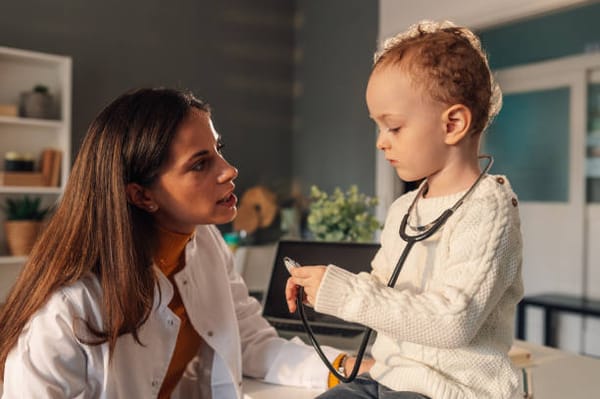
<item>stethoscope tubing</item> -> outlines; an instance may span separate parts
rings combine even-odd
[[[303,304],[304,290],[302,286],[300,286],[296,302],[302,322],[312,345],[323,362],[332,374],[338,379],[343,382],[350,382],[355,379],[361,364],[373,330],[369,327],[365,327],[364,335],[356,355],[356,360],[353,369],[348,377],[340,374],[327,359],[315,337],[311,327],[307,320]],[[405,233],[408,216],[408,213],[404,216],[399,230],[401,237],[407,242],[387,284],[388,287],[394,287],[408,255],[415,243],[427,239],[443,226],[443,225],[454,211],[447,210],[436,221],[431,228],[426,231],[414,236],[410,236]]]

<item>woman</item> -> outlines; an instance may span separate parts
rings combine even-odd
[[[223,158],[221,141],[211,122],[209,107],[189,94],[167,89],[142,89],[122,95],[104,109],[89,128],[58,209],[31,254],[0,315],[0,375],[4,375],[4,398],[23,397],[131,398],[180,397],[241,398],[242,374],[278,383],[305,386],[326,386],[327,372],[308,346],[282,340],[261,316],[260,305],[250,297],[241,278],[234,273],[232,256],[214,225],[229,222],[235,217],[237,199],[233,193],[238,172]],[[333,358],[339,353],[331,348],[327,354]]]

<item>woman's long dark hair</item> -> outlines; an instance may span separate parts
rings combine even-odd
[[[128,202],[126,192],[127,183],[138,183],[147,187],[154,182],[161,166],[166,159],[171,142],[183,120],[193,107],[209,112],[208,106],[188,93],[169,89],[140,89],[122,95],[106,107],[91,124],[76,159],[62,199],[49,223],[37,242],[0,312],[0,381],[3,377],[6,358],[31,316],[44,305],[50,296],[60,288],[78,281],[87,274],[92,273],[99,279],[103,293],[101,306],[103,326],[93,326],[89,320],[84,320],[94,339],[89,344],[108,343],[111,356],[118,336],[130,333],[139,342],[137,331],[150,315],[154,299],[155,275],[152,267],[153,221],[149,214]]]

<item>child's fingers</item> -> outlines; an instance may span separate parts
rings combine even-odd
[[[306,266],[302,267],[293,269],[290,273],[295,284],[300,285],[306,288],[308,285],[312,285],[316,282],[320,283],[320,281],[325,270],[325,266]]]
[[[285,289],[286,296],[286,300],[290,313],[292,313],[296,311],[296,298],[298,294],[298,286],[293,282],[293,278],[289,277],[286,283],[286,291]]]
[[[292,282],[292,283],[298,286],[302,286],[304,287],[309,283],[310,279],[310,277],[291,277],[289,278]]]
[[[304,267],[293,268],[290,272],[293,277],[302,278],[309,278],[314,275],[315,272],[325,266],[302,266]]]
[[[299,292],[299,285],[295,284],[295,278],[291,277],[287,279],[285,292],[286,300],[290,313],[294,313],[297,309],[297,299]],[[303,302],[306,306],[313,307],[314,300],[312,296],[308,296],[305,291],[304,295]]]

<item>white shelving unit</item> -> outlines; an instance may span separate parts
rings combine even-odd
[[[40,196],[44,205],[51,205],[57,201],[64,189],[65,183],[69,174],[71,146],[71,98],[72,62],[70,57],[43,53],[0,46],[0,104],[12,104],[18,106],[21,93],[30,90],[36,85],[45,85],[56,102],[57,114],[56,119],[39,119],[9,116],[0,116],[0,170],[4,169],[4,157],[6,153],[12,151],[32,154],[38,160],[44,148],[52,148],[60,150],[62,154],[61,163],[60,183],[59,187],[31,186],[0,186],[0,203],[4,203],[7,197],[18,197],[22,195]],[[8,288],[12,284],[13,278],[26,258],[9,256],[3,227],[0,231],[0,302],[2,302]],[[4,213],[0,211],[0,224],[5,221]]]

